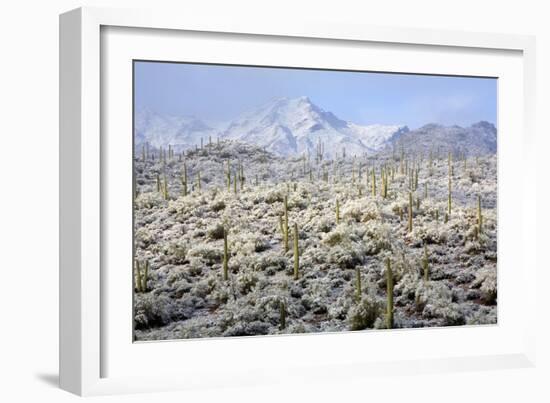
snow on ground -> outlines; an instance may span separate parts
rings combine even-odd
[[[497,323],[497,217],[496,213],[497,163],[495,155],[453,159],[452,194],[452,211],[446,223],[448,188],[448,161],[445,154],[434,160],[430,170],[427,155],[406,155],[408,169],[418,165],[418,187],[413,193],[413,231],[407,230],[410,177],[401,173],[400,156],[349,156],[344,160],[319,162],[298,157],[281,158],[254,146],[227,140],[188,153],[181,161],[178,154],[162,163],[159,158],[142,160],[141,152],[136,152],[135,255],[142,268],[147,260],[150,266],[145,291],[136,290],[134,302],[135,340],[147,340],[359,330],[385,327],[387,298],[385,258],[391,258],[394,284],[394,327],[405,328]],[[289,250],[284,251],[280,220],[283,215],[285,194],[288,198]],[[292,227],[296,222],[299,236],[299,278],[295,281]],[[228,231],[228,280],[223,279],[223,228]],[[388,166],[388,185],[387,198],[381,197],[381,166]],[[482,204],[482,232],[476,233],[478,194]],[[188,195],[184,197],[181,183],[184,160],[188,175]],[[232,177],[243,166],[244,188],[239,181],[236,194]],[[429,279],[425,282],[423,269],[424,245],[428,255]],[[376,170],[376,196],[372,195],[372,166]],[[356,268],[361,276],[361,297],[357,296]],[[230,164],[232,183],[227,189],[227,160]],[[164,171],[168,185],[168,200],[163,194]],[[336,200],[339,200],[340,222],[336,223]],[[282,306],[286,314],[284,328],[281,324]],[[157,191],[157,173],[162,191]]]

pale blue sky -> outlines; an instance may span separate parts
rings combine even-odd
[[[229,120],[276,97],[289,97],[308,96],[313,103],[343,119],[359,124],[405,124],[413,129],[428,123],[467,126],[481,120],[486,120],[496,125],[497,107],[497,79],[439,76],[289,69],[149,62],[135,62],[135,104],[137,108],[145,107],[159,113],[195,116],[207,122],[221,122]]]

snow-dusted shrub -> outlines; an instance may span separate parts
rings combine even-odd
[[[239,292],[244,295],[248,294],[255,287],[258,282],[258,276],[253,273],[249,273],[245,272],[246,273],[237,273],[237,281]]]
[[[328,314],[330,318],[338,320],[345,320],[347,316],[349,310],[354,301],[353,289],[349,288],[348,292],[344,292],[344,295],[342,295],[333,303],[329,307]]]
[[[254,252],[259,253],[267,250],[270,249],[270,245],[268,241],[259,237],[255,239],[254,244]]]
[[[277,253],[272,253],[268,252],[256,258],[253,263],[253,270],[258,271],[263,271],[269,268],[275,269],[273,270],[277,271],[284,271],[288,265],[287,258]]]
[[[328,305],[327,307],[328,298],[330,295],[330,288],[328,282],[322,279],[320,280],[315,280],[310,283],[305,290],[305,291],[301,298],[301,303],[303,307],[307,310],[317,314],[326,313],[328,312]]]
[[[139,248],[146,249],[147,247],[155,242],[155,238],[154,233],[147,227],[143,226],[136,229],[135,234],[135,239],[136,243]]]
[[[496,307],[492,307],[480,306],[479,308],[468,315],[466,320],[466,324],[471,325],[497,324],[497,312]]]
[[[316,221],[316,225],[317,224],[315,228],[316,232],[323,233],[328,233],[332,228],[334,224],[334,221],[327,218],[321,218]]]
[[[362,238],[365,249],[365,253],[368,255],[375,255],[384,250],[390,248],[391,231],[389,226],[385,224],[382,224],[377,221],[368,221],[364,226],[365,231]]]
[[[202,244],[192,247],[188,252],[188,256],[193,257],[200,257],[209,264],[212,264],[221,262],[223,252],[221,249]]]
[[[430,281],[427,283],[421,283],[417,289],[415,297],[415,302],[417,310],[422,312],[422,316],[426,318],[437,318],[442,321],[442,325],[447,326],[461,325],[465,323],[465,318],[463,313],[457,303],[452,302],[452,292],[448,287],[440,282]]]
[[[382,304],[372,297],[365,297],[358,303],[354,304],[348,312],[347,319],[351,330],[361,330],[373,327],[376,320],[382,313],[383,308]]]
[[[193,295],[202,298],[204,298],[209,295],[212,291],[215,285],[207,280],[200,280],[192,287],[191,292]]]
[[[138,195],[138,196],[135,200],[136,208],[143,209],[151,209],[162,205],[166,203],[161,194],[157,192],[150,192],[144,193]]]
[[[186,261],[187,255],[187,250],[186,243],[180,240],[175,240],[177,241],[171,242],[164,247],[163,252],[162,260],[166,263],[175,265],[182,264]]]
[[[359,245],[354,246],[348,245],[346,248],[340,245],[335,247],[331,248],[330,252],[326,258],[328,263],[332,263],[337,265],[338,267],[352,269],[359,265],[363,263],[364,255],[364,249]]]
[[[147,294],[136,294],[136,299],[134,311],[134,316],[136,329],[141,329],[165,325],[171,322],[171,321],[180,319],[184,317],[183,312],[180,311],[173,300],[166,295],[155,295],[152,293]]]
[[[218,304],[226,304],[233,293],[232,287],[226,282],[218,282],[215,287],[210,294],[210,297]]]
[[[207,232],[207,236],[211,239],[216,240],[223,239],[224,237],[224,227],[223,225],[218,223],[208,228]]]
[[[366,222],[370,220],[376,220],[379,216],[378,208],[374,202],[363,199],[353,200],[348,202],[343,206],[342,211],[343,217],[350,219],[357,222]]]
[[[342,232],[338,231],[332,231],[324,237],[323,242],[327,244],[329,246],[335,246],[343,242],[345,236]]]
[[[481,296],[484,302],[488,304],[492,304],[496,303],[497,297],[497,271],[495,266],[486,266],[481,269],[477,271],[475,280],[472,284],[472,287],[479,287],[481,292]]]
[[[284,195],[282,191],[280,190],[273,190],[269,192],[268,192],[265,198],[266,203],[271,204],[278,202],[282,203],[284,200]]]
[[[448,236],[447,232],[443,226],[439,226],[433,223],[417,226],[413,226],[413,232],[409,236],[415,239],[420,241],[424,244],[443,244],[447,242]]]
[[[246,336],[261,335],[265,335],[269,334],[270,324],[256,320],[251,322],[245,321],[241,321],[236,323],[225,331],[222,335],[226,337],[231,336]]]
[[[410,301],[415,301],[416,292],[420,281],[419,277],[417,273],[408,272],[403,274],[401,278],[394,287],[394,291],[403,298]]]
[[[219,200],[214,202],[210,205],[210,209],[215,212],[218,212],[224,209],[225,209],[226,205],[224,201],[223,200]]]

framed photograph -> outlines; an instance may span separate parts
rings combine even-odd
[[[348,26],[334,24],[207,21],[167,14],[94,8],[73,10],[60,17],[60,171],[60,380],[62,388],[83,395],[258,384],[303,379],[319,380],[415,371],[467,370],[530,366],[534,359],[534,335],[530,316],[534,316],[534,198],[530,196],[533,140],[534,39],[524,36]]]

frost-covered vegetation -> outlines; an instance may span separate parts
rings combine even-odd
[[[136,340],[147,340],[296,333],[497,323],[497,166],[496,155],[470,156],[439,150],[409,153],[405,148],[378,155],[349,156],[342,151],[334,161],[324,158],[321,144],[314,155],[282,158],[252,145],[231,141],[208,142],[182,155],[168,150],[137,150],[135,161],[135,218],[134,315]]]

